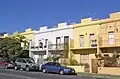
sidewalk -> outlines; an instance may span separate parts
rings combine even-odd
[[[91,73],[90,73],[81,72],[76,74],[79,76],[90,76],[98,78],[107,78],[116,79],[120,79],[120,75],[115,75],[107,74],[103,74]]]

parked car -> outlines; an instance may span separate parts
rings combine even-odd
[[[9,68],[14,68],[14,62],[13,61],[1,58],[0,61],[0,67],[8,69]]]
[[[34,70],[39,70],[39,67],[36,63],[35,65],[35,61],[29,58],[20,58],[15,61],[15,65],[14,69],[17,70],[18,69],[22,69],[27,71]]]
[[[43,64],[41,67],[43,73],[51,72],[58,73],[62,75],[67,74],[76,74],[74,69],[69,67],[63,66],[58,63],[53,62],[50,62]]]

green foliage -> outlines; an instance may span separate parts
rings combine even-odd
[[[117,67],[118,65],[117,60],[118,54],[116,53],[114,53],[112,57],[106,56],[104,58],[104,66],[107,67]]]
[[[55,63],[57,61],[62,57],[58,56],[53,56],[52,59]]]
[[[22,35],[16,34],[15,35],[11,37],[11,38],[15,39],[19,42],[24,45],[23,48],[24,50],[28,50],[29,48],[29,43],[27,39],[25,39],[27,38]]]
[[[60,58],[60,56],[50,56],[46,58],[45,61],[50,61],[57,62]]]
[[[8,59],[12,59],[19,56],[22,52],[22,50],[21,43],[15,39],[9,38],[5,38],[1,40],[0,43],[0,54],[4,56],[3,57]]]
[[[70,65],[78,65],[78,64],[77,60],[70,58],[69,61]]]
[[[50,56],[46,58],[45,61],[52,61],[52,57]]]

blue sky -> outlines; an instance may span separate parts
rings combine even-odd
[[[58,23],[69,21],[75,21],[79,22],[81,18],[90,17],[96,18],[100,18],[109,17],[109,13],[114,12],[120,11],[120,0],[0,0],[0,32],[7,32],[11,33],[15,31],[24,31],[25,29],[30,27],[34,29],[39,29],[41,25],[42,26],[46,25],[50,27],[51,27],[57,24]]]

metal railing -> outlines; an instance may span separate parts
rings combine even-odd
[[[48,46],[48,50],[64,50],[65,44],[63,43],[61,44],[49,44]]]

